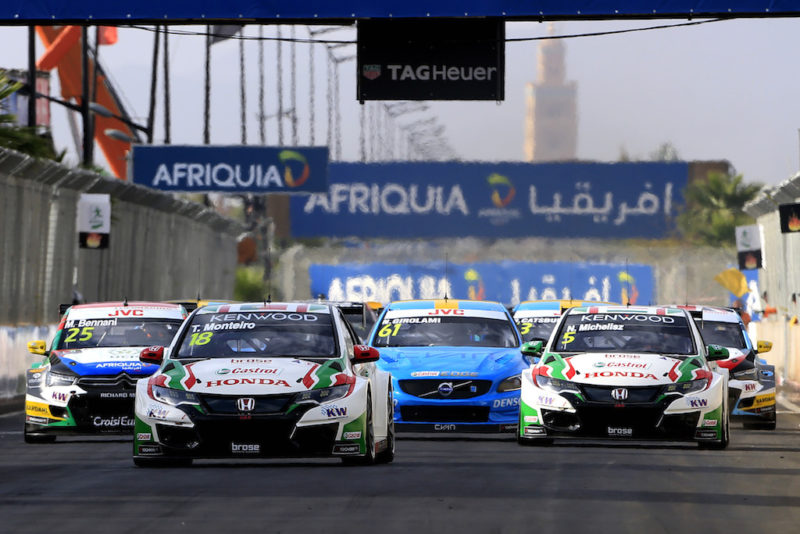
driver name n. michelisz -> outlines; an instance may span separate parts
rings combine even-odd
[[[633,439],[671,439],[695,441],[713,447],[725,447],[728,441],[728,416],[725,407],[727,396],[727,375],[714,372],[708,364],[708,358],[718,359],[726,350],[705,346],[698,330],[686,312],[677,308],[659,307],[635,308],[616,306],[588,306],[569,309],[562,318],[546,347],[540,342],[526,344],[527,349],[535,351],[541,359],[522,374],[520,429],[518,437],[520,443],[547,443],[554,437],[603,437]]]

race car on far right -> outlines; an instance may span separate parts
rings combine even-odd
[[[728,369],[730,374],[729,387],[729,405],[731,409],[731,421],[741,421],[745,428],[772,430],[776,429],[776,396],[774,367],[755,355],[771,351],[772,343],[768,341],[759,341],[753,346],[740,315],[732,308],[704,306],[678,306],[688,311],[693,318],[707,344],[714,344],[727,348],[730,355],[728,359],[715,362],[719,367]]]

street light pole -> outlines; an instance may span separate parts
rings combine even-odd
[[[84,167],[90,167],[93,163],[93,146],[92,119],[89,106],[90,101],[89,68],[88,26],[83,26],[81,31],[82,35],[82,85],[81,108],[83,127],[83,148],[82,161]]]

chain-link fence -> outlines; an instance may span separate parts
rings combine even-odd
[[[12,151],[0,150],[0,321],[0,325],[47,324],[58,320],[58,303],[71,302],[75,288],[89,301],[132,299],[156,300],[193,297],[228,298],[232,295],[236,263],[236,238],[243,230],[242,226],[200,205],[118,180],[81,170],[72,170],[54,163],[36,160]],[[76,222],[77,203],[81,193],[107,193],[112,202],[110,245],[106,250],[79,249]]]
[[[0,400],[19,394],[22,375],[27,362],[23,332],[31,332],[31,327],[51,325],[58,320],[58,304],[73,302],[73,291],[79,291],[86,301],[123,300],[162,300],[180,298],[231,298],[235,281],[236,257],[236,238],[244,230],[241,225],[202,206],[122,181],[86,171],[70,169],[53,162],[37,160],[13,151],[0,149],[0,325],[3,329],[0,347]],[[110,244],[106,250],[79,249],[76,224],[77,204],[81,193],[109,194],[112,202]]]

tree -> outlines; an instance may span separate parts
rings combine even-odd
[[[53,159],[59,161],[63,158],[64,153],[56,154],[52,141],[49,137],[44,137],[37,134],[35,127],[21,127],[16,124],[16,117],[12,114],[8,113],[2,102],[24,86],[21,82],[17,82],[10,79],[3,70],[0,70],[0,147],[11,149],[39,158]]]
[[[735,246],[735,226],[752,224],[753,219],[743,211],[744,205],[755,197],[764,185],[759,183],[744,184],[742,175],[735,175],[718,172],[710,172],[705,181],[694,181],[684,191],[686,205],[677,218],[678,227],[684,238],[693,243],[714,246]]]

